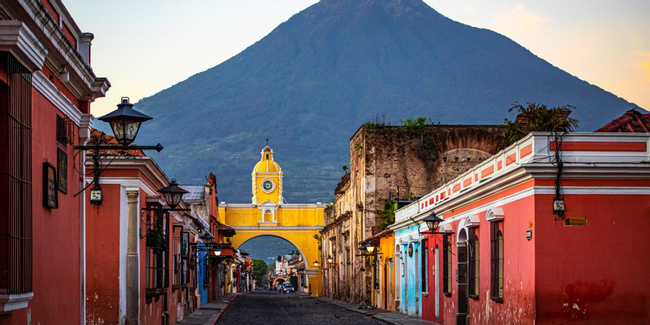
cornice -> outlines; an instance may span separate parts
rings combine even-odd
[[[35,71],[32,79],[34,88],[37,90],[58,109],[69,118],[79,127],[81,123],[82,113],[75,105],[71,103],[69,99],[63,95],[55,85],[40,71]]]
[[[97,78],[89,64],[85,62],[81,55],[73,45],[68,40],[62,30],[52,18],[40,0],[17,0],[24,11],[32,20],[38,29],[33,32],[41,35],[37,38],[50,44],[45,45],[50,51],[48,58],[48,67],[57,73],[65,65],[70,73],[70,81],[66,85],[76,98],[83,100],[92,101],[100,97],[104,97],[107,89],[110,88],[110,82],[105,78]],[[74,25],[69,22],[66,17],[66,22],[69,28]]]
[[[0,20],[0,50],[9,52],[14,56],[25,66],[32,72],[41,69],[45,61],[48,51],[39,41],[32,31],[22,22],[14,20]]]
[[[157,195],[155,189],[163,187],[168,185],[169,181],[166,175],[155,162],[151,157],[130,156],[132,157],[117,157],[114,159],[111,157],[102,157],[100,161],[100,166],[103,170],[136,169],[142,172],[151,183],[150,186],[155,187],[154,191],[148,194],[153,195]],[[92,157],[88,154],[86,161],[86,170],[92,170]],[[100,179],[100,183],[103,179],[116,178],[125,178],[119,177],[102,176]]]

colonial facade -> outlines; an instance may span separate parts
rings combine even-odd
[[[650,322],[647,310],[649,280],[642,275],[649,263],[638,259],[639,249],[650,245],[644,233],[650,226],[647,211],[650,200],[649,134],[577,133],[564,135],[533,133],[397,212],[395,224],[390,227],[395,231],[395,255],[401,264],[398,285],[405,307],[400,311],[443,324],[559,324],[569,322],[587,324],[629,324]],[[433,213],[444,220],[435,234],[428,232],[421,220]]]
[[[91,65],[90,45],[94,35],[82,32],[59,0],[0,1],[0,140],[0,264],[0,324],[72,324],[85,322],[86,241],[85,226],[86,219],[84,194],[79,194],[83,186],[83,169],[85,154],[72,149],[87,139],[91,122],[90,105],[96,98],[104,96],[111,84],[104,78],[96,77]]]

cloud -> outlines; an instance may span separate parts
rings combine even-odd
[[[494,29],[501,31],[507,34],[518,34],[520,35],[538,31],[540,27],[547,22],[547,19],[541,15],[528,10],[524,5],[520,3],[496,14],[493,19],[490,25],[494,27]]]

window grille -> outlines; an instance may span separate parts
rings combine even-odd
[[[479,228],[469,228],[469,240],[468,244],[469,252],[469,261],[468,265],[469,269],[469,296],[473,298],[478,298],[479,294],[479,238],[476,234]]]
[[[491,299],[498,302],[502,302],[504,293],[503,288],[504,262],[503,239],[503,234],[502,230],[503,224],[501,221],[493,221],[491,224],[491,288]]]
[[[146,271],[145,277],[147,296],[147,301],[150,302],[152,297],[156,297],[161,294],[163,289],[169,287],[169,268],[168,264],[169,256],[169,227],[168,222],[169,214],[161,209],[159,205],[152,205],[147,208],[143,209],[146,216],[146,251],[145,255],[146,263],[145,267]]]
[[[429,261],[428,260],[428,242],[426,239],[422,241],[421,258],[422,262],[421,263],[421,284],[422,286],[421,291],[424,292],[428,292],[428,278],[427,273]]]
[[[450,239],[451,235],[444,235],[443,238],[443,293],[446,295],[451,295],[452,282],[452,278],[451,273],[452,273],[451,252],[451,246]]]
[[[27,293],[32,291],[32,159],[32,129],[31,102],[32,76],[28,69],[21,65],[17,59],[7,52],[0,54],[0,64],[6,68],[7,74],[7,84],[0,80],[0,136],[3,140],[0,144],[0,276],[0,293],[9,294]]]

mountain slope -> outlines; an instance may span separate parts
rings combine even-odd
[[[248,202],[250,198],[250,174],[267,137],[285,174],[284,195],[290,203],[328,201],[349,157],[348,140],[361,124],[378,118],[397,125],[402,119],[424,116],[445,124],[501,124],[513,102],[541,102],[550,106],[571,104],[579,108],[573,115],[580,120],[580,129],[589,131],[601,126],[633,105],[614,95],[576,78],[544,61],[509,39],[494,32],[457,23],[441,15],[419,0],[323,0],[292,17],[261,40],[227,61],[137,103],[138,109],[154,117],[143,129],[138,143],[160,142],[167,148],[154,156],[169,175],[187,183],[200,183],[210,170],[219,176],[220,199],[232,202]]]

